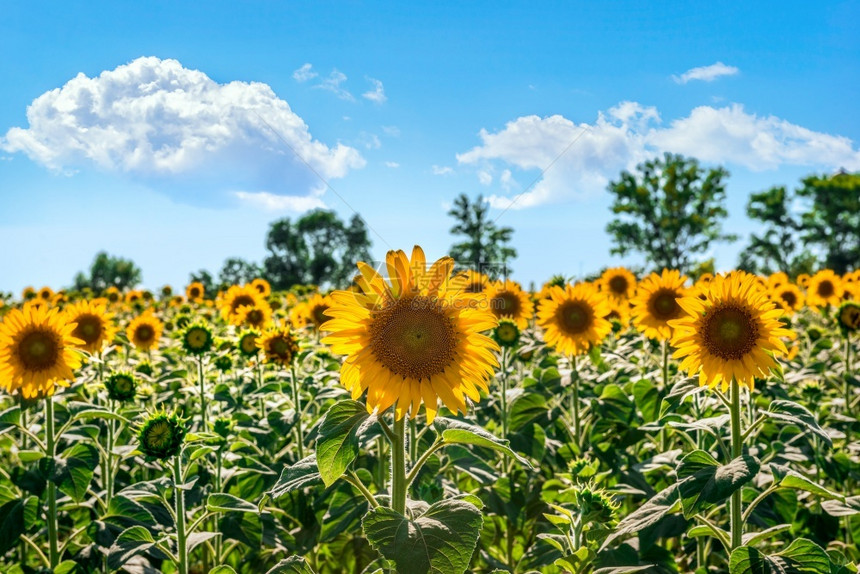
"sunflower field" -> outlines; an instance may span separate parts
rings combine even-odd
[[[274,292],[263,279],[211,293],[195,282],[181,292],[27,290],[0,305],[0,571],[11,573],[373,574],[727,572],[734,574],[857,572],[860,561],[860,381],[855,367],[860,327],[860,272],[757,276],[741,271],[690,278],[673,269],[638,277],[626,268],[611,268],[593,281],[551,280],[532,293],[510,280],[493,280],[477,271],[460,271],[450,256],[431,261],[418,246],[409,253],[392,250],[379,268],[361,262],[350,289],[324,293],[310,287]]]

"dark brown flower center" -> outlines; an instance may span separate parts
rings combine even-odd
[[[588,330],[592,325],[594,321],[594,309],[584,301],[568,301],[559,305],[556,311],[556,316],[557,324],[564,333],[570,335],[578,335]]]
[[[651,296],[648,302],[648,309],[650,314],[657,319],[663,322],[677,318],[682,314],[682,309],[676,300],[680,296],[675,290],[667,288],[661,288],[654,292]]]
[[[103,332],[102,322],[100,318],[91,314],[84,314],[74,318],[77,325],[72,333],[74,337],[82,340],[88,345],[97,342]]]
[[[397,300],[385,308],[375,313],[370,328],[371,350],[376,357],[387,369],[401,377],[422,380],[442,373],[455,358],[458,340],[458,333],[453,323],[437,300],[422,296]]]
[[[324,312],[328,309],[328,305],[319,304],[314,306],[311,312],[311,316],[314,323],[318,327],[330,319]]]
[[[497,316],[501,317],[506,316],[517,316],[521,308],[519,297],[514,293],[510,291],[502,291],[492,298],[490,302],[491,311]]]
[[[27,371],[43,371],[53,368],[59,361],[62,347],[59,334],[51,330],[42,328],[36,328],[23,336],[16,348],[18,358]]]
[[[780,293],[780,297],[787,306],[793,309],[797,303],[797,297],[795,293],[787,290]]]
[[[724,303],[716,306],[706,311],[703,322],[701,332],[706,350],[712,355],[724,360],[739,360],[746,356],[755,348],[759,333],[758,323],[749,310],[731,303]]]
[[[230,308],[232,312],[236,312],[240,307],[245,306],[255,306],[255,301],[253,297],[247,294],[243,294],[237,296],[232,300]]]
[[[629,286],[628,280],[624,276],[620,275],[615,275],[609,280],[608,284],[610,289],[614,294],[618,295],[622,295],[626,294]]]
[[[191,299],[195,299],[200,297],[201,293],[199,287],[194,286],[196,287],[191,287],[189,290],[189,296]]]
[[[152,326],[147,324],[139,325],[135,330],[134,335],[135,340],[141,343],[148,343],[154,339],[155,332]]]
[[[818,295],[824,298],[828,298],[834,295],[835,291],[835,288],[833,284],[830,280],[823,280],[818,284],[817,291]]]

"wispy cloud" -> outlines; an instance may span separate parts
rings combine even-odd
[[[265,83],[236,81],[225,84],[216,83],[203,72],[186,68],[177,61],[145,56],[91,78],[81,73],[62,86],[44,93],[27,106],[28,127],[12,127],[0,140],[0,151],[24,153],[32,160],[60,173],[90,167],[117,173],[148,183],[172,196],[204,198],[238,189],[261,191],[276,197],[316,192],[321,186],[320,176],[326,180],[343,177],[351,170],[365,166],[365,161],[356,149],[339,143],[332,148],[313,138],[306,123]]]
[[[664,127],[657,109],[634,102],[624,102],[599,114],[596,122],[578,124],[560,115],[546,117],[526,116],[515,119],[498,132],[480,131],[482,144],[456,156],[459,164],[473,166],[480,184],[489,185],[490,174],[501,167],[525,171],[544,170],[533,187],[520,196],[514,207],[521,208],[572,199],[601,192],[618,173],[663,152],[681,153],[711,163],[726,163],[741,166],[752,171],[775,169],[787,165],[832,169],[843,167],[850,170],[860,169],[860,151],[849,138],[815,131],[774,116],[760,116],[746,112],[740,103],[722,107],[701,106],[692,110],[688,116],[676,119]],[[508,177],[503,172],[498,181],[504,193],[513,187],[513,173]],[[489,198],[496,207],[508,207],[512,197],[497,195]]]
[[[306,196],[277,195],[267,192],[252,192],[238,191],[233,194],[241,201],[261,209],[268,211],[285,211],[301,213],[318,208],[326,208],[325,204],[320,198],[320,193],[316,193]]]
[[[292,73],[292,77],[297,81],[301,83],[305,82],[318,76],[317,72],[313,71],[311,63],[306,63]]]
[[[373,85],[373,89],[362,94],[363,97],[375,103],[380,104],[384,103],[388,100],[385,94],[383,83],[380,80],[368,77],[367,80]]]
[[[386,161],[385,160],[384,165],[389,168],[399,168],[400,166],[401,165],[397,162],[391,161]]]
[[[329,76],[313,87],[334,93],[339,98],[344,100],[353,101],[355,100],[354,96],[347,90],[341,86],[348,79],[346,75],[336,69],[332,69]]]
[[[440,176],[450,175],[454,173],[454,169],[448,166],[444,166],[432,165],[432,174]]]
[[[675,82],[679,84],[684,84],[696,80],[700,81],[711,82],[720,77],[736,75],[740,72],[737,67],[727,65],[721,62],[717,62],[709,66],[695,67],[690,69],[679,76],[672,76]]]

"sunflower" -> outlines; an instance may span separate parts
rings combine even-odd
[[[604,295],[591,283],[580,283],[575,286],[553,287],[550,291],[550,297],[541,301],[538,313],[538,323],[544,330],[544,339],[547,344],[563,354],[569,356],[587,353],[592,346],[600,343],[612,330],[612,324],[606,318],[610,311],[610,307]]]
[[[767,277],[766,281],[767,287],[773,289],[789,283],[791,282],[788,276],[785,272],[780,271],[772,274]]]
[[[802,273],[797,276],[796,281],[797,285],[806,288],[811,278],[810,274]]]
[[[601,291],[605,292],[611,298],[625,301],[630,299],[634,296],[636,289],[636,278],[629,270],[623,267],[609,268],[603,273],[597,283]]]
[[[114,372],[105,380],[104,384],[109,398],[120,402],[126,402],[131,400],[136,396],[137,390],[137,382],[134,376],[131,372],[123,371]]]
[[[839,309],[836,317],[837,323],[842,331],[846,334],[852,333],[860,330],[860,304],[853,301],[849,301],[842,304]]]
[[[257,306],[246,305],[238,308],[236,315],[236,320],[237,324],[259,329],[263,330],[269,327],[272,321],[272,311],[270,307],[267,303],[263,302]]]
[[[692,375],[698,372],[700,385],[712,388],[719,384],[725,393],[733,379],[753,390],[755,376],[766,376],[770,368],[777,366],[773,354],[788,354],[782,337],[791,337],[791,331],[786,329],[780,319],[783,312],[768,299],[767,293],[754,287],[755,277],[745,272],[735,271],[726,275],[714,277],[704,302],[696,297],[683,297],[679,302],[686,315],[669,323],[676,329],[671,342],[676,348],[673,358],[681,359],[680,368]]]
[[[277,364],[283,366],[289,366],[294,361],[295,357],[299,350],[298,342],[288,328],[273,328],[265,333],[257,339],[256,344],[258,348],[263,351],[267,362]]]
[[[520,338],[520,331],[515,322],[509,319],[502,319],[493,331],[493,338],[499,345],[501,347],[511,348],[516,346]]]
[[[23,301],[27,301],[36,298],[37,294],[36,290],[31,286],[27,286],[23,288],[21,296]]]
[[[54,291],[48,286],[44,286],[38,291],[37,296],[40,299],[46,302],[51,302],[55,295]]]
[[[528,293],[522,290],[516,282],[509,280],[492,282],[485,290],[490,310],[498,319],[507,318],[513,320],[521,330],[527,328],[528,324],[534,313],[534,307]]]
[[[306,324],[311,324],[317,332],[323,324],[331,318],[325,314],[331,305],[331,300],[329,297],[320,295],[319,293],[315,293],[304,305],[304,310],[306,318]]]
[[[166,460],[178,455],[181,451],[187,430],[184,420],[177,415],[164,412],[149,414],[138,432],[139,450],[150,460]]]
[[[80,348],[90,353],[100,352],[104,345],[112,341],[116,331],[112,321],[113,315],[107,312],[105,302],[101,301],[81,301],[69,307],[64,310],[68,322],[77,324],[72,335],[84,342]]]
[[[125,302],[131,304],[139,303],[143,301],[143,295],[142,291],[138,290],[129,290],[125,295]]]
[[[807,305],[816,308],[824,307],[830,305],[838,306],[841,301],[844,289],[843,288],[841,278],[830,269],[820,271],[810,278],[807,287]]]
[[[204,285],[200,282],[195,281],[186,286],[186,297],[189,301],[194,302],[198,302],[202,300],[205,296],[205,289]]]
[[[213,336],[211,331],[208,327],[201,323],[196,323],[187,327],[184,331],[182,337],[182,345],[186,352],[195,355],[202,355],[211,350],[213,343]]]
[[[326,314],[333,318],[321,327],[331,333],[322,340],[334,353],[347,355],[341,370],[341,381],[356,400],[367,390],[367,410],[382,412],[395,404],[395,416],[399,420],[409,411],[415,418],[423,401],[429,425],[435,419],[439,398],[453,412],[466,412],[466,397],[476,402],[480,400],[480,390],[489,391],[488,383],[498,362],[493,352],[499,350],[498,345],[482,332],[497,327],[497,320],[488,307],[488,297],[482,294],[470,294],[450,289],[450,277],[454,262],[450,257],[442,257],[428,269],[423,249],[415,246],[410,259],[403,251],[389,251],[386,257],[388,281],[363,261],[357,265],[361,273],[356,279],[361,292],[337,291],[331,295],[332,305]]]
[[[121,295],[119,289],[114,286],[109,286],[104,292],[104,297],[111,303],[117,303],[121,299]]]
[[[271,287],[268,281],[262,278],[258,278],[253,280],[250,284],[250,286],[257,290],[257,291],[263,298],[268,297],[271,293]]]
[[[157,346],[163,330],[163,323],[156,317],[151,312],[147,312],[139,316],[132,321],[127,328],[126,333],[129,341],[137,348],[141,350],[149,350]]]
[[[67,386],[67,381],[74,378],[73,370],[81,366],[81,354],[74,348],[83,345],[83,341],[72,336],[76,324],[67,322],[67,317],[56,309],[48,309],[42,306],[29,306],[22,310],[13,309],[6,314],[0,326],[0,387],[11,393],[18,392],[24,398],[40,398],[53,395],[56,385]]]
[[[219,295],[217,303],[223,318],[234,325],[241,325],[238,313],[240,307],[246,306],[259,307],[266,304],[264,299],[257,290],[257,289],[249,285],[241,286],[233,285],[225,292]]]
[[[779,285],[771,289],[769,293],[771,298],[777,306],[781,308],[788,314],[792,314],[801,309],[804,303],[804,297],[802,292],[796,285],[787,282]]]
[[[684,287],[687,277],[682,275],[676,270],[670,270],[664,269],[660,275],[652,273],[639,283],[637,295],[632,302],[633,308],[633,321],[638,330],[650,339],[669,340],[672,335],[672,329],[668,322],[683,316],[685,311],[678,304],[677,299],[686,295],[688,290]],[[712,280],[705,283],[696,283],[700,292],[707,290]]]
[[[241,355],[248,358],[256,356],[259,350],[257,346],[257,341],[260,336],[260,332],[252,329],[243,332],[240,336],[237,343],[237,347]]]
[[[610,310],[606,317],[606,319],[619,325],[618,331],[623,331],[630,325],[631,315],[631,311],[630,302],[627,300],[619,300],[609,297],[607,300]]]
[[[459,290],[465,293],[480,293],[484,292],[490,283],[490,279],[486,274],[472,270],[466,270],[453,276],[449,283],[449,290],[454,291]]]

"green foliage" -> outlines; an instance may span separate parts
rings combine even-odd
[[[608,189],[613,197],[612,212],[617,216],[606,228],[613,238],[614,245],[611,252],[622,256],[639,251],[657,271],[664,268],[690,271],[697,262],[696,255],[705,253],[714,241],[733,241],[735,236],[721,232],[721,220],[726,217],[724,180],[729,174],[724,168],[702,169],[697,160],[667,153],[664,158],[647,161],[637,166],[637,173],[622,172],[618,181],[610,182]]]
[[[364,221],[356,213],[347,226],[333,211],[315,210],[304,215],[294,222],[287,218],[277,220],[271,224],[267,237],[266,246],[270,254],[263,262],[265,277],[275,289],[287,289],[293,285],[308,284],[345,287],[355,274],[355,265],[359,260],[370,260],[369,248],[371,244]]]
[[[753,548],[745,546],[737,548],[731,553],[730,566],[730,574],[831,574],[831,562],[826,552],[812,541],[801,538],[791,543],[784,551],[771,555],[766,555]]]
[[[262,276],[262,269],[256,264],[236,257],[232,257],[225,260],[219,273],[218,279],[220,286],[226,287],[248,283]]]
[[[763,231],[761,235],[751,234],[749,246],[741,252],[738,268],[754,273],[770,274],[779,271],[783,271],[793,278],[802,273],[812,273],[815,266],[815,256],[801,243],[799,233],[801,229],[800,224],[792,212],[794,198],[784,187],[779,186],[751,195],[747,205],[747,216],[763,224]]]
[[[372,546],[386,558],[394,562],[398,573],[403,574],[461,574],[467,570],[478,536],[482,521],[481,511],[472,504],[463,500],[451,499],[434,503],[423,513],[412,519],[387,508],[376,508],[366,515],[362,521],[364,531]]]
[[[515,258],[517,254],[516,250],[508,245],[513,234],[513,228],[497,226],[495,221],[491,219],[489,214],[490,206],[480,194],[473,202],[466,194],[461,194],[455,200],[453,206],[447,214],[457,221],[450,231],[452,235],[465,237],[464,241],[453,244],[448,252],[455,261],[458,269],[470,269],[482,271],[494,279],[510,274],[511,270],[508,266],[509,261]]]
[[[797,191],[797,196],[806,202],[806,208],[801,215],[802,232],[801,237],[804,242],[819,247],[823,254],[822,267],[833,269],[838,275],[857,268],[860,264],[860,173],[840,172],[831,176],[811,176],[802,180],[802,186]]]
[[[79,291],[89,288],[98,294],[109,287],[115,287],[121,290],[132,289],[142,281],[142,271],[131,260],[109,255],[105,252],[99,252],[95,257],[88,274],[81,272],[76,275],[74,281],[74,288]]]

